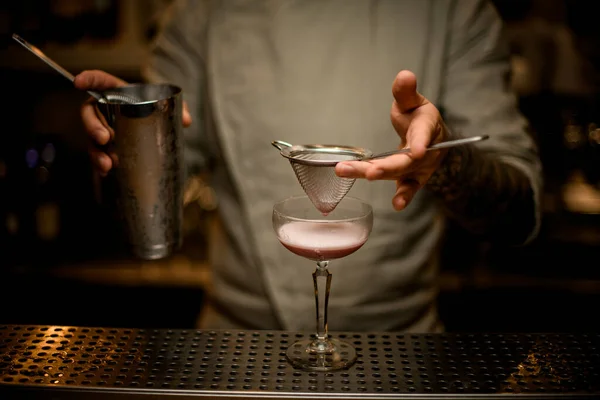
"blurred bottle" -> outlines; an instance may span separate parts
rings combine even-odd
[[[51,0],[50,7],[50,16],[52,28],[47,31],[52,34],[54,40],[66,44],[73,44],[83,39],[100,40],[114,39],[118,35],[119,9],[119,5],[117,1],[113,0],[80,0],[76,1],[66,0]]]
[[[585,148],[583,153],[582,166],[582,171],[586,180],[598,190],[600,190],[600,100],[600,95],[596,95],[595,98],[589,122],[585,134]]]
[[[118,36],[119,30],[119,19],[120,15],[118,2],[114,0],[94,0],[93,5],[88,11],[86,18],[86,36],[94,40],[107,40],[114,39]]]
[[[86,24],[83,17],[88,11],[92,5],[92,0],[80,0],[76,1],[64,0],[51,0],[49,12],[49,22],[50,28],[48,32],[51,36],[53,41],[65,44],[73,44],[80,40],[85,36]]]
[[[7,195],[8,191],[7,176],[7,166],[5,158],[0,154],[0,249],[7,241],[10,228],[10,222],[8,218],[8,212]]]
[[[56,158],[56,148],[53,142],[49,141],[45,141],[38,147],[39,159],[36,169],[35,180],[35,185],[37,186],[38,202],[35,212],[36,228],[37,239],[46,242],[53,241],[58,238],[60,230],[60,211],[57,199],[56,186],[53,181],[53,168]]]

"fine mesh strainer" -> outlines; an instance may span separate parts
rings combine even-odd
[[[345,161],[372,160],[396,154],[409,153],[410,149],[406,148],[373,155],[371,151],[365,148],[337,145],[294,145],[281,141],[275,141],[271,144],[280,150],[280,154],[288,159],[300,184],[309,198],[317,209],[325,215],[332,212],[353,186],[355,179],[338,177],[335,172],[335,164]],[[452,147],[480,141],[490,138],[486,135],[447,141],[435,144],[427,148],[427,151]]]
[[[366,149],[356,147],[332,145],[293,145],[280,141],[276,141],[271,144],[280,150],[282,155],[288,159],[301,186],[316,208],[324,214],[328,214],[335,209],[338,204],[353,186],[355,179],[338,177],[335,172],[335,166],[338,162],[358,160],[371,157],[372,153]]]

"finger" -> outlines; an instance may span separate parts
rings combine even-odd
[[[406,114],[401,112],[398,103],[394,100],[391,107],[390,116],[391,122],[394,129],[400,138],[401,142],[400,148],[403,148],[406,144],[406,133],[410,125],[412,113],[411,115],[410,113]]]
[[[115,168],[118,167],[119,163],[119,160],[117,155],[116,152],[112,151],[110,151],[107,153],[111,161],[111,168]]]
[[[86,70],[75,76],[74,83],[76,88],[84,90],[97,90],[101,91],[117,87],[126,85],[127,83],[119,78],[100,70]]]
[[[182,120],[184,128],[185,127],[189,127],[192,123],[192,118],[187,104],[184,100],[183,105]]]
[[[335,168],[336,174],[341,177],[352,178],[361,178],[371,180],[395,180],[412,172],[416,167],[413,159],[404,154],[400,154],[387,157],[383,159],[368,161],[351,161],[338,163]]]
[[[96,105],[97,105],[96,100],[92,98],[90,100],[94,106],[94,110],[98,119],[99,119],[104,128],[108,130],[109,138],[111,140],[113,140],[115,135],[114,129],[107,122],[105,117]]]
[[[409,157],[410,157],[416,160],[423,158],[425,156],[427,148],[436,136],[439,128],[438,120],[439,120],[438,116],[427,110],[420,109],[415,111],[415,116],[411,122],[406,133],[406,144],[410,149]]]
[[[406,179],[397,183],[397,190],[392,200],[392,204],[395,210],[400,211],[406,208],[410,203],[421,186],[417,180],[413,179]]]
[[[416,76],[411,71],[403,70],[398,73],[392,85],[392,93],[399,110],[402,113],[409,113],[421,106],[428,103],[425,97],[417,92],[417,83]]]
[[[103,176],[104,176],[109,172],[112,167],[112,161],[110,157],[104,152],[97,148],[92,144],[88,148],[88,152],[92,163],[95,169]]]
[[[94,102],[90,99],[83,104],[81,108],[81,116],[84,127],[89,136],[99,145],[105,145],[110,140],[111,136],[109,131],[98,116]]]

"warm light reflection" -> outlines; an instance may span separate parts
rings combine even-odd
[[[555,346],[546,342],[544,348],[537,345],[533,346],[527,355],[526,359],[516,366],[516,371],[512,373],[505,381],[506,384],[504,390],[509,390],[515,392],[520,392],[522,387],[528,382],[533,381],[541,381],[550,382],[557,386],[572,378],[567,371],[568,363],[562,358],[556,356],[562,352],[557,348],[550,348]]]

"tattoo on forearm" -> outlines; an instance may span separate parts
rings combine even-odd
[[[521,243],[529,236],[536,223],[535,213],[536,205],[531,182],[522,171],[492,155],[483,153],[475,146],[460,146],[449,149],[442,165],[431,177],[426,186],[441,202],[442,207],[449,216],[474,233],[513,243]]]
[[[461,185],[458,179],[460,173],[464,168],[467,155],[468,156],[467,152],[453,151],[455,149],[449,149],[445,159],[441,167],[432,175],[427,183],[429,190],[437,194],[446,201],[453,201],[459,197],[462,192]]]

